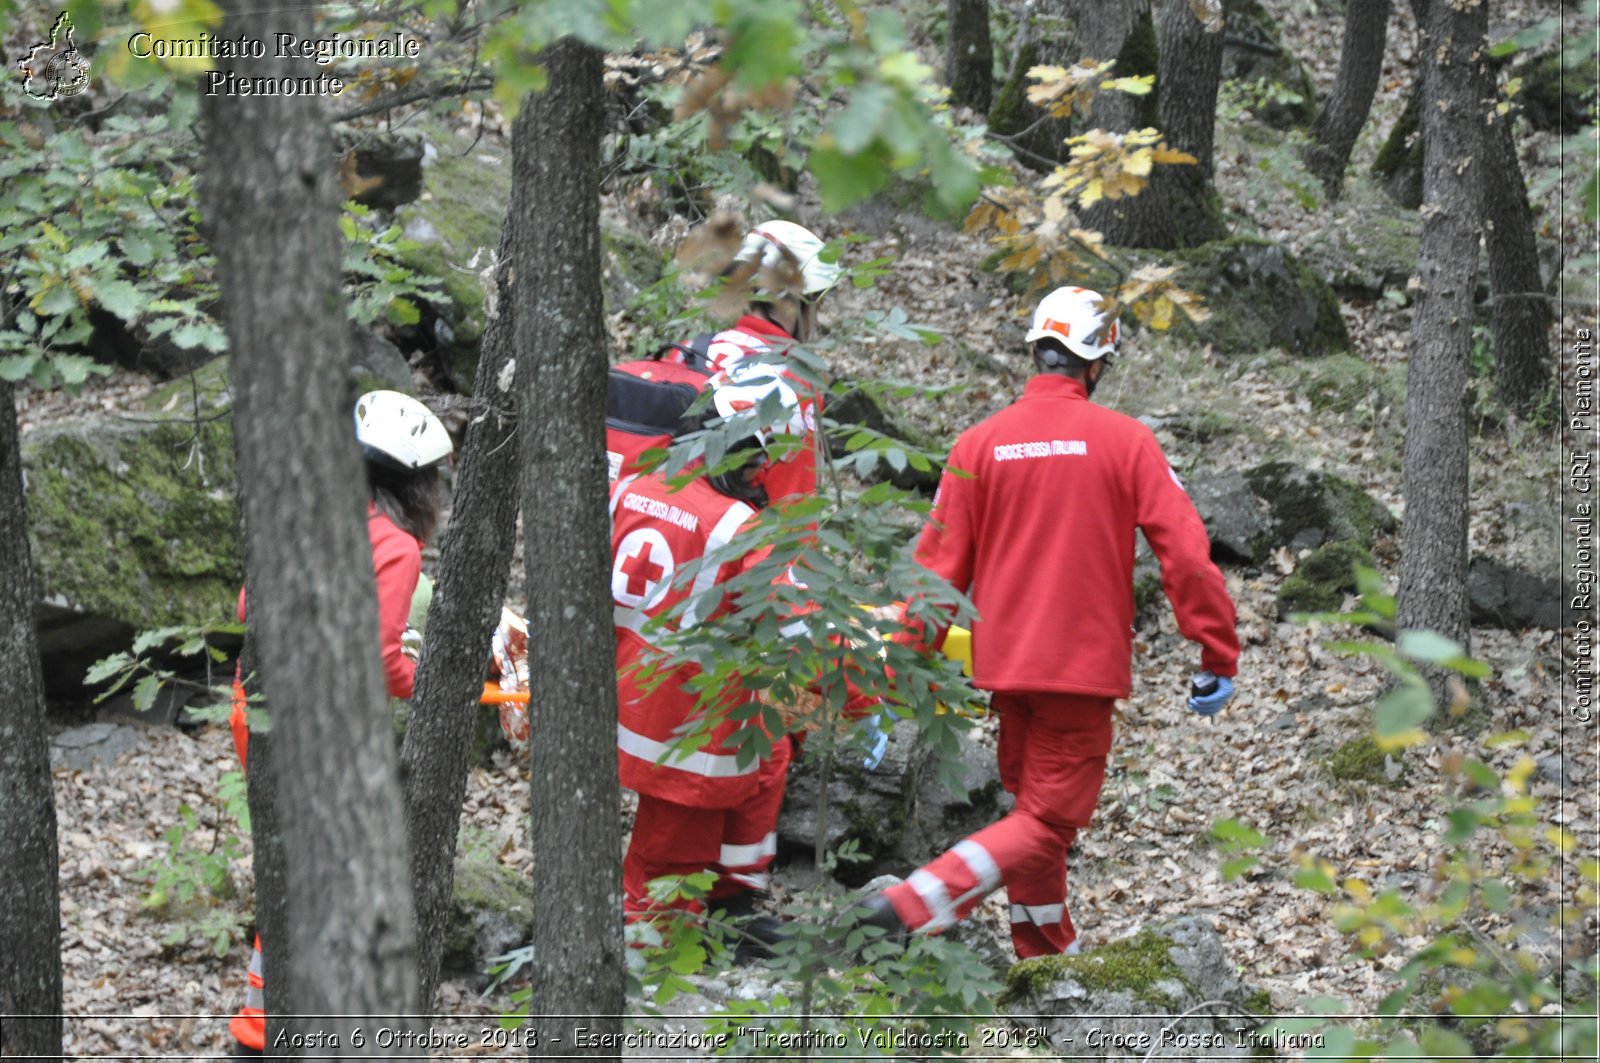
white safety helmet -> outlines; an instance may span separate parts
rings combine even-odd
[[[1088,361],[1095,361],[1116,353],[1119,331],[1117,319],[1103,312],[1104,298],[1097,292],[1082,287],[1061,287],[1049,293],[1038,305],[1024,342],[1031,343],[1046,339],[1055,340],[1072,353]]]
[[[396,391],[379,390],[366,393],[357,400],[354,409],[356,436],[366,458],[404,470],[418,470],[437,464],[451,455],[453,447],[449,434],[435,415],[418,400]]]
[[[747,422],[749,430],[763,450],[767,449],[775,434],[804,435],[805,423],[797,392],[776,367],[759,363],[735,363],[709,380],[714,410],[724,422],[744,426]]]
[[[757,225],[746,237],[737,258],[753,262],[759,255],[763,267],[774,266],[784,250],[792,255],[801,272],[803,295],[813,297],[829,290],[842,277],[843,269],[836,263],[823,261],[819,256],[826,246],[824,241],[805,227],[786,220],[776,219]]]

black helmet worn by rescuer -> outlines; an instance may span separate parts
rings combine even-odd
[[[708,483],[718,492],[761,509],[768,500],[760,475],[772,460],[789,460],[793,452],[778,452],[773,445],[777,436],[804,436],[805,425],[797,393],[773,365],[737,363],[711,379],[712,402],[706,422],[707,427],[728,431],[727,453],[749,450],[748,458],[737,467],[708,475]]]

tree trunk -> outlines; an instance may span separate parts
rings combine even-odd
[[[1419,208],[1423,199],[1423,151],[1420,106],[1424,66],[1419,65],[1403,111],[1379,151],[1373,165],[1373,174],[1380,179],[1384,191],[1399,204],[1409,209]],[[1429,61],[1422,47],[1427,19],[1427,0],[1411,0],[1410,4],[1419,36],[1419,64]]]
[[[1216,110],[1225,37],[1225,21],[1210,29],[1198,19],[1189,0],[1165,0],[1159,23],[1160,72],[1158,81],[1161,130],[1169,146],[1193,155],[1197,164],[1156,166],[1150,188],[1155,195],[1153,204],[1169,218],[1170,243],[1159,241],[1159,234],[1149,223],[1142,228],[1148,239],[1138,247],[1190,247],[1228,235],[1213,182]]]
[[[496,284],[498,309],[485,330],[474,390],[472,411],[461,452],[451,519],[441,547],[439,575],[429,617],[401,759],[417,912],[420,996],[424,1009],[431,1011],[454,890],[454,857],[478,717],[477,704],[492,634],[504,599],[516,534],[520,460],[515,406],[518,394],[514,381],[502,374],[514,370],[511,305],[510,221],[501,235]]]
[[[57,829],[45,720],[44,693],[35,626],[35,597],[20,454],[20,438],[11,383],[0,382],[0,855],[0,1014],[34,1018],[5,1018],[0,1054],[60,1060],[62,1048],[62,988]],[[6,309],[0,292],[0,313]]]
[[[1309,170],[1322,181],[1330,197],[1337,198],[1341,193],[1344,170],[1360,133],[1366,122],[1382,68],[1391,0],[1349,0],[1343,32],[1339,66],[1334,87],[1310,130],[1314,144],[1306,151],[1305,160]]]
[[[600,54],[570,37],[545,50],[548,89],[527,99],[513,136],[513,347],[530,361],[522,382],[523,500],[530,639],[532,762],[532,848],[536,862],[531,1015],[573,1015],[599,1032],[623,1030],[625,963],[622,929],[620,799],[616,742],[617,707],[603,426],[608,358],[602,317],[597,155],[603,126]],[[584,1051],[571,1043],[571,1021],[534,1018],[532,1057]],[[588,1054],[620,1058],[620,1050],[589,1049]]]
[[[987,112],[992,102],[993,88],[993,48],[990,29],[990,0],[948,0],[948,30],[945,77],[952,93],[951,100],[954,105],[968,107],[979,112]]]
[[[1096,97],[1090,123],[1113,133],[1159,126],[1165,135],[1169,109],[1190,123],[1192,133],[1204,133],[1205,155],[1210,161],[1211,124],[1220,69],[1221,34],[1203,34],[1186,1],[1181,0],[1183,14],[1194,25],[1196,40],[1184,42],[1188,47],[1198,47],[1197,54],[1174,50],[1171,59],[1166,58],[1169,43],[1162,37],[1171,32],[1169,15],[1163,14],[1158,35],[1155,13],[1148,4],[1109,3],[1104,0],[1083,4],[1084,51],[1099,59],[1104,53],[1116,56],[1115,76],[1156,75],[1155,90],[1142,98],[1116,92],[1103,92]],[[1218,235],[1223,230],[1221,224],[1187,226],[1192,221],[1202,221],[1206,214],[1179,220],[1171,198],[1177,189],[1171,167],[1159,166],[1153,172],[1154,179],[1137,197],[1102,201],[1082,214],[1085,227],[1099,230],[1109,244],[1134,247],[1172,247],[1180,243],[1202,242],[1202,235],[1180,241],[1177,235],[1180,220],[1186,227]],[[1209,173],[1190,175],[1196,190],[1184,199],[1201,204],[1214,199],[1209,193]],[[1200,99],[1178,101],[1183,92],[1199,93]],[[1179,84],[1169,89],[1166,78],[1175,77]],[[1182,114],[1183,105],[1198,113]]]
[[[1079,57],[1099,61],[1116,60],[1111,76],[1122,77],[1157,73],[1156,43],[1148,0],[1076,0],[1075,7]],[[1141,98],[1118,92],[1106,92],[1096,95],[1087,121],[1088,127],[1119,133],[1154,123],[1154,92]]]
[[[1053,118],[1027,101],[1027,90],[1033,83],[1026,74],[1034,65],[1053,64],[1070,65],[1078,60],[1068,31],[1069,23],[1066,0],[1024,0],[1020,17],[1021,25],[1010,71],[988,115],[988,129],[1012,147],[1020,163],[1039,172],[1049,173],[1068,157],[1064,142],[1071,132],[1070,120]]]
[[[273,764],[286,860],[288,936],[263,950],[288,947],[288,984],[277,989],[285,1014],[346,1017],[294,1019],[291,1030],[328,1038],[332,1056],[380,1054],[370,1032],[417,1011],[414,922],[398,771],[376,638],[377,614],[363,475],[342,385],[349,334],[341,294],[340,199],[328,126],[317,97],[207,96],[206,207],[230,346],[251,623],[257,638],[262,691],[273,710]],[[281,31],[311,38],[316,27],[309,2],[259,13],[233,0],[226,32],[261,40]],[[288,59],[232,60],[240,76],[302,77],[304,64]],[[365,1045],[356,1046],[350,1034],[357,1025],[366,1028]]]
[[[256,934],[262,942],[288,942],[287,886],[285,847],[278,811],[276,776],[273,767],[271,731],[252,732],[249,741],[246,776],[252,840],[252,866],[255,889]],[[267,1058],[288,1058],[294,1053],[273,1050],[283,1028],[282,1016],[290,1009],[285,988],[291,983],[287,947],[268,948],[263,945],[262,958],[264,966]],[[259,697],[260,688],[254,630],[247,630],[238,666],[248,696]]]
[[[1467,594],[1468,432],[1468,381],[1479,230],[1484,108],[1480,68],[1487,26],[1486,4],[1478,2],[1458,11],[1454,4],[1433,4],[1423,34],[1422,118],[1424,147],[1424,203],[1411,331],[1403,470],[1405,506],[1398,616],[1401,628],[1430,629],[1468,646],[1470,634]]]
[[[1493,301],[1493,345],[1498,393],[1504,404],[1519,415],[1527,415],[1550,386],[1552,352],[1547,338],[1553,315],[1540,271],[1531,210],[1512,131],[1513,113],[1494,116],[1484,135],[1484,215],[1490,289]]]

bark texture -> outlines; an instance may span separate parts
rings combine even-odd
[[[948,29],[945,76],[952,93],[951,100],[955,105],[968,107],[986,113],[992,103],[994,54],[990,28],[990,0],[947,0]]]
[[[1070,21],[1067,0],[1024,0],[1019,15],[1021,24],[1009,73],[988,115],[990,132],[1008,143],[1017,154],[1018,161],[1036,171],[1048,173],[1068,157],[1064,142],[1071,132],[1070,120],[1054,118],[1027,101],[1027,90],[1034,82],[1027,77],[1027,71],[1036,65],[1047,64],[1071,65],[1077,61],[1077,42],[1069,31]]]
[[[523,506],[530,637],[531,723],[533,732],[531,845],[536,861],[531,1015],[576,1015],[597,1031],[621,1032],[626,970],[622,925],[616,681],[603,423],[608,360],[602,319],[598,187],[602,115],[601,56],[594,50],[569,37],[549,47],[541,58],[549,72],[548,89],[528,99],[514,131],[513,270],[512,298],[515,350],[530,362],[522,380]],[[571,1020],[534,1018],[533,1057],[584,1051],[570,1042]],[[621,1050],[589,1049],[588,1054],[618,1058]]]
[[[252,841],[252,865],[255,887],[256,933],[263,943],[267,1058],[288,1058],[292,1053],[273,1050],[283,1026],[281,1017],[290,1009],[284,989],[292,982],[288,967],[289,949],[266,947],[265,942],[287,942],[289,922],[287,910],[288,887],[285,863],[285,848],[277,802],[278,790],[273,765],[271,731],[252,732],[248,748],[247,775]],[[254,630],[247,630],[240,658],[240,670],[248,696],[259,698],[260,688]]]
[[[1492,312],[1493,347],[1498,395],[1508,408],[1521,415],[1529,414],[1551,384],[1553,351],[1548,338],[1553,315],[1540,268],[1532,213],[1513,135],[1513,114],[1492,116],[1492,123],[1484,132],[1483,204]]]
[[[1460,9],[1449,3],[1431,4],[1423,32],[1422,116],[1424,151],[1424,199],[1411,330],[1403,472],[1405,505],[1398,610],[1400,627],[1434,630],[1467,646],[1470,634],[1467,594],[1468,382],[1478,237],[1484,117],[1480,69],[1487,25],[1486,2],[1474,0]]]
[[[1343,173],[1358,137],[1367,120],[1381,71],[1385,48],[1391,0],[1348,0],[1336,83],[1311,128],[1312,145],[1306,152],[1305,160],[1310,171],[1322,181],[1330,197],[1337,198],[1342,190]]]
[[[1128,45],[1142,21],[1150,18],[1150,0],[1076,0],[1074,6],[1079,57],[1098,61],[1117,60],[1111,76],[1121,77],[1157,72],[1147,68],[1151,57],[1136,54]],[[1086,126],[1113,132],[1123,132],[1137,125],[1143,98],[1117,92],[1107,92],[1096,95]]]
[[[1160,66],[1158,79],[1160,128],[1169,146],[1195,156],[1195,165],[1160,166],[1154,169],[1151,190],[1156,194],[1151,207],[1166,213],[1170,243],[1146,224],[1146,247],[1190,247],[1228,235],[1213,182],[1216,106],[1221,77],[1225,25],[1209,30],[1196,16],[1190,0],[1164,0],[1158,23]]]
[[[506,590],[515,540],[520,486],[512,312],[506,295],[510,292],[510,223],[502,234],[496,284],[500,298],[486,328],[474,388],[472,411],[461,450],[451,520],[441,546],[440,563],[401,759],[417,914],[420,999],[430,1011],[437,986],[445,930],[454,892],[454,855],[474,743],[484,665]]]
[[[349,1031],[417,1012],[414,922],[400,785],[376,638],[377,614],[361,462],[343,397],[348,333],[341,293],[340,193],[333,164],[331,136],[318,97],[207,96],[206,206],[230,346],[251,625],[256,635],[263,694],[273,707],[273,764],[286,860],[288,941],[264,943],[264,952],[287,946],[288,983],[276,992],[285,1011],[348,1018],[292,1020],[291,1030],[340,1038],[332,1056],[387,1055],[369,1038],[358,1048]],[[312,7],[303,3],[261,12],[239,1],[229,5],[226,33],[266,39],[279,31],[314,36]],[[271,58],[233,61],[241,76],[301,76],[304,63]]]
[[[44,693],[35,626],[35,597],[20,454],[20,441],[12,385],[0,381],[0,1014],[33,1018],[5,1017],[0,1054],[60,1059],[62,1044],[62,992],[57,827],[44,714]],[[0,313],[6,309],[0,292]]]

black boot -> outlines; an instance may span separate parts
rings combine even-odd
[[[859,910],[865,913],[859,917],[859,925],[878,927],[886,932],[881,940],[891,941],[902,946],[908,942],[912,932],[901,919],[885,895],[878,892],[862,900]]]
[[[783,922],[776,917],[764,914],[758,915],[755,908],[757,895],[754,891],[744,891],[730,896],[707,900],[706,907],[708,914],[721,916],[721,921],[738,937],[734,946],[734,961],[736,965],[742,965],[758,960],[772,958],[771,946],[783,937]]]

